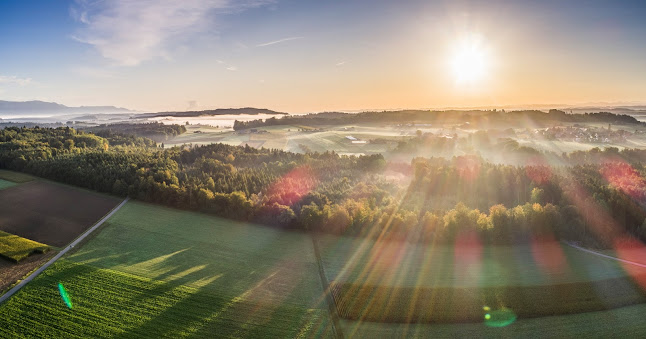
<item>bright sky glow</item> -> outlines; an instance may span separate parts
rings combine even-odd
[[[474,85],[480,81],[485,76],[489,66],[488,56],[485,52],[480,39],[474,38],[473,37],[460,42],[457,46],[451,61],[452,70],[454,74],[457,84],[462,85]]]
[[[646,20],[646,1],[581,0],[563,1],[498,0],[486,1],[409,0],[403,1],[369,0],[344,1],[282,0],[123,0],[97,1],[5,0],[0,5],[0,100],[45,100],[70,105],[112,105],[147,111],[253,106],[291,112],[407,108],[462,107],[537,104],[571,104],[597,102],[646,103]]]

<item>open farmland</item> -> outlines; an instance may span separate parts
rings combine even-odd
[[[47,262],[50,259],[58,253],[54,250],[50,250],[43,254],[36,253],[25,258],[18,263],[4,258],[0,258],[0,296],[10,287],[14,285],[18,280],[22,279],[31,272],[37,269]]]
[[[26,174],[18,172],[6,170],[0,170],[0,179],[10,181],[16,183],[23,183],[31,181],[35,179],[33,176]]]
[[[106,222],[100,232],[75,253],[64,257],[7,302],[0,306],[0,337],[20,334],[28,336],[131,337],[329,337],[333,335],[310,236],[304,234],[287,232],[134,202],[129,202]],[[56,286],[60,281],[71,295],[73,310],[68,309],[61,299]]]
[[[52,246],[61,247],[67,244],[79,235],[113,208],[118,203],[119,199],[105,195],[54,183],[39,180],[0,190],[0,230]]]
[[[11,183],[8,188],[0,190],[0,241],[4,241],[0,246],[7,254],[0,256],[0,293],[31,272],[39,267],[57,253],[55,248],[44,255],[41,250],[49,250],[50,246],[61,247],[66,245],[98,220],[118,203],[118,199],[96,193],[59,184],[38,180],[31,176],[16,172],[1,170],[0,177],[23,183],[19,184]],[[4,181],[0,179],[0,184]]]
[[[493,327],[485,325],[485,319],[477,323],[443,324],[402,324],[367,322],[343,320],[340,321],[344,334],[348,337],[357,338],[520,338],[618,338],[623,337],[628,338],[637,337],[646,332],[646,324],[643,320],[643,316],[646,311],[646,304],[640,304],[611,310],[594,312],[526,319],[520,319],[505,327]]]
[[[44,253],[50,248],[47,245],[4,232],[0,231],[0,256],[7,258],[16,262],[20,261],[33,253]]]
[[[16,185],[16,183],[9,181],[1,179],[0,180],[0,190],[11,187]]]
[[[196,125],[188,125],[185,133],[165,142],[166,147],[187,144],[199,145],[214,143],[222,143],[236,146],[248,144],[250,147],[276,149],[300,153],[309,151],[316,152],[334,151],[343,154],[364,154],[383,153],[387,151],[406,135],[414,134],[414,130],[406,130],[394,129],[389,126],[316,126],[323,128],[323,131],[298,131],[308,126],[295,126],[289,125],[267,126],[257,129],[268,132],[264,133],[241,133],[208,126]],[[353,144],[344,137],[351,136],[364,140],[381,139],[387,142],[381,143]]]
[[[644,276],[646,269],[637,267],[628,274],[618,262],[588,254],[555,242],[528,245],[487,247],[477,246],[423,246],[401,242],[376,242],[372,240],[330,236],[324,236],[319,239],[323,263],[341,318],[386,322],[476,322],[484,317],[483,307],[511,309],[517,316],[525,318],[593,311],[646,302],[646,295],[631,276]]]

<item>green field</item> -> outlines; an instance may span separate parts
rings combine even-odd
[[[18,262],[33,253],[45,253],[49,248],[49,246],[5,232],[0,231],[0,256],[7,258],[13,261]]]
[[[483,307],[495,309],[510,308],[518,317],[527,318],[604,310],[633,304],[646,302],[646,294],[638,284],[646,275],[646,269],[634,266],[628,274],[619,262],[585,253],[556,242],[551,242],[512,246],[428,246],[395,241],[385,242],[327,235],[318,238],[324,269],[341,318],[357,320],[361,319],[376,322],[478,322],[485,313]]]
[[[292,233],[134,202],[130,202],[115,214],[97,235],[76,252],[63,258],[0,308],[0,337],[20,333],[27,336],[131,337],[136,336],[155,337],[328,337],[332,335],[328,309],[322,297],[323,293],[310,237],[304,234]],[[73,308],[68,310],[58,294],[57,285],[61,281],[71,296]]]
[[[409,134],[415,132],[394,130],[390,127],[350,126],[322,126],[327,130],[320,132],[299,132],[299,126],[285,125],[261,127],[257,129],[269,132],[265,133],[238,134],[234,131],[214,128],[209,126],[189,125],[185,133],[165,142],[166,147],[187,144],[200,145],[214,143],[222,143],[236,146],[247,144],[253,147],[261,147],[303,153],[302,144],[314,152],[333,151],[346,154],[384,153],[402,138],[402,133]],[[344,137],[350,135],[354,136],[360,139],[367,140],[378,138],[392,140],[392,144],[366,144],[360,145],[352,144]]]
[[[424,132],[457,134],[461,137],[465,137],[477,130],[457,128],[453,126],[396,126],[392,124],[369,124],[363,125],[350,124],[346,125],[307,126],[285,125],[265,126],[256,128],[269,133],[247,133],[239,134],[227,128],[219,128],[203,125],[187,125],[188,132],[165,142],[166,147],[185,144],[201,145],[213,143],[222,143],[235,146],[247,144],[252,147],[284,150],[297,153],[334,151],[342,155],[384,154],[389,160],[408,162],[417,154],[393,154],[389,152],[396,148],[398,142],[414,136],[417,130]],[[555,140],[543,140],[536,138],[521,137],[515,138],[521,145],[531,147],[543,152],[553,152],[557,154],[588,150],[596,147],[639,148],[646,146],[646,139],[636,135],[630,137],[627,141],[620,143],[591,143]],[[473,149],[463,149],[459,147],[452,152],[440,155],[448,157],[472,153]],[[372,140],[379,139],[379,143],[353,144],[345,137],[350,136],[363,140]],[[508,159],[498,157],[497,153],[489,154],[485,150],[483,155],[491,161],[504,162]],[[586,125],[607,128],[605,124],[586,124]],[[312,131],[320,128],[324,131]],[[298,129],[310,130],[305,132]],[[436,156],[441,154],[432,154]]]
[[[0,337],[24,336],[34,337],[334,337],[332,323],[325,300],[310,235],[288,232],[130,201],[121,209],[86,243],[60,260],[0,307]],[[540,245],[484,247],[428,246],[399,242],[376,242],[372,240],[327,235],[318,237],[324,271],[331,285],[341,319],[341,327],[346,337],[371,337],[504,336],[541,335],[540,326],[553,326],[560,333],[597,333],[584,327],[585,322],[608,325],[634,318],[634,313],[646,306],[639,305],[598,312],[588,312],[643,302],[644,295],[618,263],[554,243]],[[494,311],[507,307],[520,318],[504,329],[484,326],[485,306]],[[402,324],[406,319],[422,322],[451,322],[467,319],[469,324]],[[59,282],[68,291],[71,301],[70,309],[63,300],[58,289]],[[630,322],[629,329],[645,331],[644,326]]]
[[[0,180],[0,189],[3,189],[17,185],[16,184],[16,183],[9,181],[1,179]]]
[[[506,327],[494,327],[486,326],[484,322],[459,324],[387,324],[381,323],[340,320],[341,327],[346,337],[351,338],[619,338],[623,337],[628,338],[642,337],[646,330],[646,324],[643,320],[643,316],[646,311],[646,303],[607,311],[594,312],[518,320]]]
[[[618,262],[588,254],[559,243],[552,243],[534,247],[527,245],[483,247],[481,251],[473,251],[466,246],[462,249],[449,246],[432,246],[395,241],[389,242],[379,242],[369,239],[324,235],[317,238],[322,250],[322,258],[326,273],[329,280],[387,286],[417,287],[421,286],[446,287],[539,286],[601,280],[625,277],[627,273]],[[640,272],[646,274],[646,269],[638,268]]]
[[[11,171],[5,170],[0,170],[0,179],[9,181],[17,183],[21,183],[28,182],[34,180],[34,177],[30,176],[30,175],[18,172]]]

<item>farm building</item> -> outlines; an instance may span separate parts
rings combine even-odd
[[[368,141],[358,139],[358,138],[351,136],[346,136],[345,138],[351,142],[353,144],[366,144],[367,142]]]

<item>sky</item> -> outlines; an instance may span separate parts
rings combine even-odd
[[[342,110],[417,108],[522,106],[533,104],[576,105],[588,103],[646,104],[646,1],[574,0],[409,1],[359,0],[87,0],[0,0],[0,100],[24,101],[31,100],[53,101],[70,106],[91,105],[112,105],[142,111],[195,110],[231,107],[255,107],[295,113]]]

